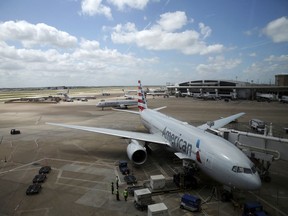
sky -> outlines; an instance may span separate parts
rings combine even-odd
[[[288,74],[288,0],[243,0],[239,1],[223,0],[48,0],[0,0],[0,88],[40,87],[55,86],[135,86],[140,79],[144,85],[164,85],[168,83],[174,84],[192,80],[204,80],[208,79],[225,80],[233,80],[256,83],[275,84],[275,74]]]

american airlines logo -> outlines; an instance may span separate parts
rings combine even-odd
[[[185,153],[189,156],[191,156],[192,148],[192,144],[191,144],[184,139],[180,136],[175,135],[174,133],[165,127],[163,131],[162,130],[162,135],[172,146],[173,147],[180,150],[181,152]]]

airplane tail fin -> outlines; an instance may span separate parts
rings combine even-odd
[[[138,80],[138,104],[139,112],[142,112],[143,110],[148,108],[147,106],[147,102],[145,96],[145,94],[142,87],[141,82],[142,81]]]

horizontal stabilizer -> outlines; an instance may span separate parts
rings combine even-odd
[[[168,106],[165,106],[161,107],[153,109],[153,110],[157,111],[163,109],[164,109]]]

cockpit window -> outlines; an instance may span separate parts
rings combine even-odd
[[[244,168],[242,167],[238,167],[237,172],[239,173],[243,173],[244,172]]]
[[[249,168],[244,168],[244,173],[251,174],[252,174],[252,170]]]
[[[238,173],[242,173],[251,174],[256,172],[256,169],[254,165],[250,170],[250,168],[246,168],[237,166],[233,166],[232,169],[233,172]]]

